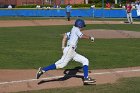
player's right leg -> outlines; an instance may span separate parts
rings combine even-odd
[[[130,17],[128,12],[127,14],[127,18],[129,23],[130,23]]]
[[[79,54],[76,54],[74,58],[72,59],[83,64],[84,78],[84,82],[83,80],[84,84],[93,83],[96,81],[88,76],[88,72],[89,60],[85,57]]]

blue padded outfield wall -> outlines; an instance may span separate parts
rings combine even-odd
[[[17,16],[32,17],[64,17],[66,16],[65,9],[58,9],[60,8],[56,9],[16,9],[12,8],[14,9],[0,9],[0,16]],[[94,17],[98,18],[96,17],[100,18],[98,17],[111,18],[125,18],[126,16],[126,11],[123,9],[93,9],[95,10],[91,9],[72,9],[71,16],[74,17]],[[134,17],[138,17],[137,16],[135,8],[132,12],[132,16]]]

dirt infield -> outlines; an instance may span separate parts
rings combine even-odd
[[[61,20],[51,19],[47,19],[49,20],[0,20],[0,27],[10,27],[25,26],[40,26],[55,25],[73,25],[74,24],[74,20],[69,21],[63,20],[59,19]],[[87,23],[85,24],[124,24],[124,22],[122,21],[98,21],[90,20],[86,21],[88,20],[84,21]],[[140,22],[134,22],[134,24],[140,24]]]
[[[92,35],[91,34],[96,38],[102,38],[106,39],[117,38],[140,38],[140,32],[131,31],[117,30],[111,30],[100,29],[96,29],[92,30],[86,30],[82,32],[88,35]]]
[[[10,27],[25,26],[41,26],[56,25],[73,25],[74,24],[74,20],[70,21],[62,20],[55,20],[51,19],[49,20],[13,20],[9,21],[11,20],[4,21],[0,21],[0,27]],[[102,24],[104,23],[101,21],[94,21],[96,22],[90,21],[86,21],[87,24],[95,24],[93,23]],[[118,21],[118,22],[109,21],[105,23],[110,23],[119,24],[122,22]]]
[[[0,72],[1,73],[0,80],[0,93],[16,92],[21,91],[35,90],[44,89],[57,88],[66,87],[79,86],[83,86],[82,77],[83,77],[83,73],[78,72],[78,70],[66,70],[68,71],[58,70],[50,71],[44,74],[39,80],[35,79],[35,75],[37,70],[13,70],[1,69]],[[121,68],[113,69],[95,70],[90,72],[92,73],[89,73],[91,77],[96,79],[96,84],[113,83],[117,80],[124,77],[139,77],[140,75],[140,67],[132,67],[128,68]],[[73,22],[75,21],[70,21],[70,22],[63,20],[20,20],[21,21],[18,20],[14,21],[0,21],[0,27],[8,27],[27,26],[37,26],[56,25],[67,25],[75,23]],[[83,32],[86,34],[93,34],[95,38],[108,38],[106,39],[115,38],[140,38],[140,32],[129,31],[109,30],[97,29],[99,30],[88,30]],[[86,21],[86,23],[91,24],[95,24],[93,23],[100,24],[123,24],[123,22],[119,21],[108,21],[104,22],[100,21],[92,22],[94,21]],[[140,23],[136,23],[134,24],[138,24]]]
[[[83,74],[84,73],[81,73],[76,70],[67,70],[67,74],[64,74],[64,71],[60,70],[58,70],[50,71],[44,74],[39,80],[35,79],[36,70],[0,70],[1,75],[0,78],[0,93],[16,92],[21,91],[37,90],[44,89],[56,88],[69,87],[79,86],[83,86],[82,78]],[[114,69],[96,70],[90,72],[92,73],[89,73],[90,77],[97,79],[95,84],[99,84],[112,83],[116,82],[118,79],[126,77],[139,77],[140,75],[140,67],[133,67],[129,68],[122,68]]]

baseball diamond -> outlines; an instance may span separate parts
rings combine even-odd
[[[48,91],[52,91],[57,89],[56,93],[61,89],[73,88],[73,90],[76,88],[82,89],[89,88],[93,89],[92,87],[98,90],[104,89],[102,86],[109,90],[111,87],[105,87],[107,83],[108,84],[113,86],[119,84],[119,79],[126,78],[130,78],[137,77],[139,81],[140,73],[139,55],[140,51],[139,48],[140,44],[139,42],[140,36],[139,27],[140,21],[134,21],[133,24],[126,24],[122,21],[102,20],[98,21],[92,20],[87,20],[83,18],[76,18],[69,21],[65,19],[55,19],[33,20],[0,20],[0,52],[1,50],[0,57],[0,93],[4,93],[19,92],[26,91],[22,93],[33,93],[37,90],[40,91],[35,93],[44,93],[40,90],[45,89]],[[61,61],[61,55],[66,57],[65,52],[73,55],[72,56],[70,59],[74,59],[72,61],[65,60]],[[79,58],[81,64],[74,62],[79,60],[74,60],[75,53],[80,56],[75,59]],[[88,82],[93,83],[88,86],[83,85],[84,81]],[[37,68],[40,67],[39,72],[43,73],[38,77]],[[77,42],[78,38],[81,38],[84,34],[83,40],[79,40],[78,45]],[[58,70],[51,70],[57,68],[62,68],[64,69]],[[128,83],[123,82],[124,85]],[[56,59],[60,57],[60,60]],[[126,86],[122,87],[126,89]],[[36,72],[37,74],[37,80],[36,77]],[[70,49],[72,51],[67,51]],[[79,89],[78,91],[82,93]],[[88,93],[93,93],[89,91]],[[64,65],[63,62],[66,62]],[[67,65],[67,67],[63,67]],[[68,65],[67,63],[69,61]]]

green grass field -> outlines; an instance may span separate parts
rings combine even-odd
[[[58,60],[61,57],[62,53],[61,46],[62,34],[70,30],[72,26],[70,25],[68,26],[47,26],[25,27],[11,27],[7,28],[3,27],[0,28],[0,69],[30,69],[37,68],[41,66],[46,66],[51,64]],[[121,67],[140,66],[140,39],[134,39],[130,38],[132,39],[95,39],[95,43],[92,43],[88,40],[84,39],[79,41],[77,52],[85,56],[89,59],[90,63],[90,69],[116,68]],[[111,84],[107,84],[92,86],[74,87],[70,88],[42,90],[34,91],[18,92],[21,93],[140,93],[140,88],[139,90],[140,82],[140,78],[129,78],[125,79],[120,79],[117,83]],[[101,25],[97,24],[99,25],[86,25],[88,26],[84,29],[104,29],[125,30],[140,31],[139,29],[139,25],[120,24],[116,25],[107,24],[105,25]],[[67,67],[65,68],[73,68],[76,66],[82,65],[81,64],[71,61]]]
[[[7,68],[10,69],[28,69],[37,68],[41,66],[46,66],[51,64],[55,62],[61,57],[62,53],[61,46],[61,42],[62,38],[61,34],[70,30],[72,26],[37,26],[35,27],[11,27],[7,28],[3,27],[0,28],[0,68],[3,69]],[[140,39],[97,39],[96,38],[95,43],[91,43],[90,40],[85,40],[85,39],[79,41],[77,52],[85,56],[89,59],[90,63],[90,69],[111,68],[125,67],[134,66],[140,66],[140,47],[140,42],[139,44]],[[86,29],[115,29],[119,30],[123,29],[124,30],[128,30],[139,31],[139,25],[114,25],[108,24],[106,25],[87,25]],[[81,64],[74,62],[70,62],[70,64],[65,68],[73,68],[76,66],[82,65]]]
[[[117,83],[111,84],[96,85],[88,86],[79,87],[65,88],[61,89],[63,88],[56,89],[42,90],[34,91],[18,92],[19,93],[140,93],[140,87],[139,89],[140,83],[140,78],[138,77],[136,78],[127,78],[119,80]]]

